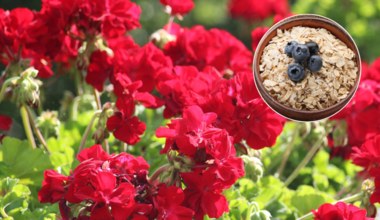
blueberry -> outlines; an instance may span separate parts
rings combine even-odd
[[[306,45],[308,48],[311,55],[315,55],[318,54],[319,50],[319,48],[318,44],[312,41],[311,41],[307,43],[306,44]]]
[[[298,43],[295,41],[291,41],[287,43],[285,47],[285,52],[288,57],[292,57],[292,52],[294,48]]]
[[[309,58],[308,63],[308,67],[312,72],[316,72],[320,70],[322,66],[322,58],[320,56],[316,55],[313,55]]]
[[[307,46],[303,44],[297,44],[294,48],[292,52],[292,56],[296,62],[301,63],[308,59],[310,55],[310,54],[309,50]]]
[[[292,80],[294,82],[299,82],[305,77],[305,73],[304,68],[303,66],[297,63],[293,63],[288,66],[288,70],[287,73],[291,81]]]

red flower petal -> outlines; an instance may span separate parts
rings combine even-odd
[[[11,128],[12,124],[12,118],[8,117],[10,116],[0,115],[0,130],[8,131]]]
[[[100,160],[108,160],[110,157],[103,149],[101,145],[97,144],[98,145],[93,145],[92,147],[84,149],[77,155],[77,159],[81,162],[89,159]]]

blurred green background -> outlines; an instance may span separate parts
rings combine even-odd
[[[346,28],[356,41],[362,55],[362,59],[368,62],[372,62],[376,57],[380,56],[380,0],[309,0],[305,1],[299,0],[293,0],[288,2],[290,3],[292,12],[297,14],[304,13],[313,13],[326,16],[336,21]],[[264,25],[270,25],[272,21],[268,19],[262,22],[258,22],[249,24],[241,20],[235,20],[229,17],[227,10],[228,0],[195,0],[196,7],[189,15],[188,14],[180,24],[184,26],[192,26],[196,24],[201,24],[208,28],[215,27],[225,29],[240,39],[249,47],[250,43],[250,32],[255,26]],[[136,30],[132,33],[138,43],[143,44],[148,40],[148,36],[167,22],[168,16],[163,11],[163,7],[159,4],[159,0],[136,0],[136,2],[141,5],[143,12],[141,18],[142,29]],[[11,9],[17,7],[26,7],[38,10],[40,6],[40,0],[0,0],[0,7],[6,9]]]

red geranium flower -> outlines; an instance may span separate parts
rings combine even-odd
[[[87,74],[85,79],[87,83],[91,85],[96,89],[102,92],[104,83],[108,78],[112,72],[113,71],[112,60],[106,52],[97,50],[91,54],[90,61],[90,63],[87,70]]]
[[[96,160],[108,160],[110,157],[103,149],[101,145],[97,144],[89,148],[83,149],[77,156],[77,160],[81,162],[91,159]]]
[[[229,210],[228,204],[226,198],[222,195],[223,185],[218,184],[216,177],[213,172],[206,172],[200,173],[193,172],[191,173],[182,173],[181,176],[183,180],[186,185],[185,193],[186,197],[185,201],[188,207],[189,207],[196,211],[195,219],[203,219],[205,214],[212,218],[217,218],[221,216],[224,212],[228,212]]]
[[[40,51],[30,47],[29,42],[31,38],[28,31],[34,23],[36,19],[36,13],[26,8],[18,8],[8,11],[0,10],[0,52],[5,54],[1,56],[0,61],[6,65],[11,62],[18,61],[22,59],[30,59],[31,61],[30,65],[39,70],[38,76],[44,78],[52,76],[53,74],[50,61],[56,53],[56,51],[49,53],[45,51]],[[48,50],[52,51],[56,48],[51,45],[47,45],[43,42],[39,41],[40,47],[47,47],[52,46]]]
[[[8,62],[18,58],[17,55],[19,53],[19,49],[25,46],[25,40],[27,36],[26,30],[32,22],[34,18],[34,12],[29,9],[25,8],[16,8],[9,11],[0,10],[0,41],[1,47],[0,45],[1,52],[7,55]]]
[[[12,124],[12,118],[9,117],[4,115],[0,115],[0,130],[7,131],[11,128]]]
[[[204,113],[199,106],[190,106],[183,109],[183,118],[172,120],[168,127],[170,128],[158,128],[156,134],[159,137],[167,137],[164,149],[160,153],[166,153],[170,150],[179,152],[179,156],[187,156],[187,160],[192,159],[190,163],[185,166],[192,166],[192,172],[180,173],[186,186],[185,192],[186,198],[186,206],[194,210],[196,219],[201,219],[206,214],[212,217],[220,217],[222,213],[228,211],[228,205],[226,199],[221,193],[235,183],[238,178],[244,175],[244,168],[242,160],[236,156],[232,138],[226,130],[214,127],[217,116],[214,112]]]
[[[158,190],[158,194],[154,198],[154,202],[158,212],[157,219],[162,220],[166,219],[169,220],[186,219],[191,220],[194,214],[192,210],[183,206],[182,204],[184,201],[185,197],[184,193],[181,188],[174,186],[167,186],[161,183]]]
[[[0,115],[0,131],[5,131],[5,132],[9,130],[10,130],[10,129],[12,125],[12,118],[9,117],[4,115]],[[6,135],[0,132],[0,144],[2,140]]]
[[[205,140],[202,136],[204,132],[208,129],[212,128],[212,124],[215,120],[217,116],[215,113],[205,113],[197,106],[191,106],[184,109],[183,117],[182,119],[174,120],[170,123],[168,128],[161,127],[157,129],[156,134],[159,137],[164,137],[168,138],[164,148],[160,153],[167,153],[174,143],[175,142],[180,152],[191,157],[193,157],[196,152],[197,148]]]
[[[350,204],[348,204],[341,202],[339,202],[334,205],[326,203],[326,204],[321,205],[318,209],[319,210],[313,210],[314,218],[316,220],[369,220],[374,218],[367,218],[366,215],[366,210],[362,209],[359,208]]]
[[[135,157],[124,152],[121,153],[113,157],[109,160],[109,167],[115,175],[125,175],[125,177],[128,181],[132,181],[133,178],[139,178],[141,177],[146,178],[147,172],[148,174],[149,165],[141,156],[139,157]]]
[[[162,74],[159,76],[160,80],[157,85],[157,89],[163,97],[165,104],[164,117],[168,118],[182,113],[182,109],[188,106],[202,103],[206,103],[211,97],[211,92],[215,87],[216,84],[221,81],[219,72],[215,71],[209,71],[205,73],[198,71],[195,67],[191,66],[178,66],[173,69],[173,74]]]
[[[368,76],[369,78],[374,80],[380,83],[380,58],[375,59],[374,61],[369,68],[368,72]],[[363,66],[364,68],[366,67],[364,66]]]
[[[378,167],[375,168],[373,168],[369,171],[370,177],[371,175],[374,179],[375,186],[374,191],[371,196],[370,199],[371,204],[380,203],[380,168]]]
[[[124,56],[120,56],[121,54],[115,56],[117,68],[116,71],[124,73],[133,81],[141,81],[142,85],[138,89],[139,92],[152,92],[156,85],[156,82],[160,79],[156,78],[163,72],[170,72],[172,69],[172,63],[169,57],[165,56],[163,52],[151,43],[149,43],[142,47],[130,50],[129,54],[124,54]]]
[[[65,189],[64,188],[68,179],[68,177],[58,173],[56,171],[52,170],[46,170],[44,173],[44,179],[42,183],[42,187],[40,191],[38,193],[38,198],[40,202],[45,203],[54,203],[64,198]]]
[[[117,37],[123,35],[127,31],[140,27],[139,18],[141,13],[141,9],[137,4],[132,2],[128,0],[90,0],[91,4],[93,8],[93,11],[91,15],[95,21],[101,21],[101,27],[102,33],[106,38]]]
[[[269,27],[262,26],[264,27],[258,27],[254,29],[251,33],[252,43],[252,47],[253,51],[255,51],[261,39],[264,35],[269,29]]]
[[[289,8],[288,1],[286,0],[275,1],[269,0],[230,0],[229,5],[229,10],[230,14],[234,17],[240,17],[248,21],[263,20],[273,15],[285,15],[290,13]]]
[[[282,132],[284,124],[286,120],[273,111],[265,104],[263,100],[259,99],[255,99],[249,103],[251,107],[246,109],[250,111],[250,112],[245,119],[242,119],[242,127],[243,137],[247,142],[249,146],[255,149],[260,149],[264,147],[273,146],[279,134]]]
[[[231,75],[235,72],[245,70],[251,70],[252,56],[250,51],[245,47],[243,43],[227,32],[219,29],[205,30],[204,26],[195,26],[190,29],[184,28],[178,33],[176,41],[173,41],[166,44],[163,51],[172,59],[174,65],[183,65],[181,66],[191,65],[196,66],[198,70],[202,70],[207,66],[212,66],[222,73],[221,75],[227,74]]]
[[[380,82],[376,80],[376,75],[379,75],[377,60],[368,67],[367,63],[362,62],[362,72],[361,81],[357,91],[354,97],[344,109],[336,115],[331,118],[333,120],[345,120],[347,126],[348,144],[345,146],[334,147],[332,152],[336,153],[341,151],[350,154],[352,147],[361,145],[367,140],[380,133],[379,119],[376,115],[380,114]],[[348,154],[346,158],[350,158]]]
[[[135,202],[134,198],[136,193],[133,185],[129,183],[125,182],[117,185],[117,180],[114,174],[110,172],[98,171],[100,172],[93,172],[88,175],[86,180],[86,184],[76,190],[75,194],[78,199],[82,200],[90,200],[94,202],[94,207],[91,211],[91,218],[102,219],[106,216],[105,220],[106,219],[112,219],[111,215],[116,219],[122,220],[127,218],[132,213]],[[112,209],[110,213],[109,207]]]
[[[352,157],[353,163],[364,168],[368,171],[372,169],[373,168],[380,166],[380,135],[378,135],[366,141],[364,144],[359,147],[354,147],[353,150]]]
[[[114,115],[110,117],[107,121],[107,129],[112,132],[116,138],[124,142],[132,145],[136,143],[140,140],[140,135],[142,135],[146,129],[146,125],[142,122],[136,117],[130,117],[124,118],[121,113],[115,113]]]
[[[178,15],[176,14],[183,15],[184,15],[191,11],[194,7],[194,3],[193,0],[160,0],[160,3],[166,6],[170,7],[169,13],[172,15]]]
[[[60,212],[63,219],[76,218],[71,212],[70,208],[72,204],[83,207],[78,215],[78,219],[108,219],[123,220],[132,217],[140,218],[150,216],[152,211],[153,198],[147,178],[149,166],[142,157],[135,157],[126,153],[122,153],[118,155],[110,155],[103,151],[101,145],[95,145],[82,151],[78,156],[80,163],[71,174],[69,177],[61,175],[54,171],[49,170],[45,172],[45,177],[42,188],[39,192],[39,200],[42,202],[59,203]]]

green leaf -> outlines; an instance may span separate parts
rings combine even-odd
[[[43,208],[39,208],[32,211],[30,210],[26,210],[25,212],[21,213],[17,213],[13,215],[14,219],[21,220],[32,220],[30,219],[37,220],[56,220],[57,218],[57,214],[55,213],[59,213],[59,211],[57,205],[48,205]]]
[[[0,164],[1,169],[0,173],[0,177],[4,178],[8,176],[14,178],[19,178],[21,183],[39,185],[42,181],[43,177],[42,173],[45,170],[53,167],[49,159],[48,155],[46,155],[42,149],[32,149],[29,145],[27,141],[23,141],[9,137],[4,138],[0,147]]]
[[[12,190],[12,188],[20,181],[17,179],[12,179],[8,177],[4,178],[4,179],[0,181],[0,192],[7,192]]]
[[[316,173],[314,174],[313,175],[313,185],[319,190],[323,191],[327,191],[329,186],[329,182],[328,177],[322,174]]]
[[[303,215],[309,212],[313,209],[317,209],[321,204],[328,202],[332,202],[334,201],[328,194],[321,192],[318,191],[311,186],[303,185],[297,189],[295,193],[291,199],[291,204],[299,211],[300,215]]]
[[[259,184],[259,189],[258,196],[254,198],[254,202],[255,200],[259,205],[260,209],[266,209],[267,206],[271,203],[279,199],[279,198],[283,192],[284,188],[283,184],[279,179],[274,177],[275,176],[268,176],[263,178],[262,178]]]
[[[50,155],[50,159],[52,164],[56,170],[61,170],[63,174],[64,174],[68,175],[70,171],[74,158],[74,151],[72,147],[67,145],[67,141],[68,137],[63,136],[59,139],[51,138],[47,141],[48,146],[51,153]]]
[[[0,209],[4,210],[4,212],[11,216],[16,213],[21,213],[27,210],[28,206],[29,198],[31,193],[28,187],[19,183],[19,180],[6,177],[8,178],[5,178],[0,182],[0,186],[2,197],[0,197]]]
[[[325,150],[321,149],[316,155],[313,161],[314,166],[312,167],[313,181],[313,185],[322,191],[334,193],[337,191],[341,190],[342,187],[348,187],[354,180],[356,174],[358,170],[352,163],[345,161],[341,159],[330,160],[330,154]]]
[[[258,190],[257,184],[252,181],[251,179],[245,178],[241,178],[238,182],[239,189],[239,193],[243,196],[249,200],[250,200],[254,197],[257,196]]]
[[[229,216],[228,220],[229,219],[234,220],[240,219],[244,219],[246,217],[247,213],[248,206],[249,202],[244,197],[240,197],[234,200],[227,200],[231,202],[229,202],[230,213],[224,215]]]

